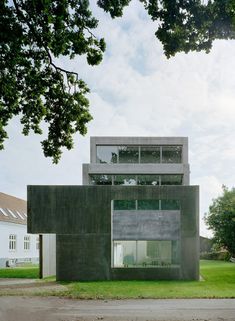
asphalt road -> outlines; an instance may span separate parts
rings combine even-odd
[[[187,320],[198,321],[235,321],[235,299],[197,299],[183,300],[179,299],[175,300],[107,300],[76,300],[51,297],[34,297],[4,296],[0,298],[0,321],[93,321],[98,320],[111,321],[132,321],[183,321]]]

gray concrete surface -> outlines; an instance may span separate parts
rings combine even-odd
[[[94,301],[64,299],[53,297],[42,298],[36,297],[0,297],[0,321],[92,321],[97,320],[112,321],[148,321],[217,321],[235,321],[235,299],[209,299],[173,300],[124,300],[102,301],[92,300]]]
[[[199,186],[193,186],[28,186],[28,232],[37,234],[46,233],[53,233],[57,234],[56,252],[57,260],[56,276],[58,280],[134,280],[141,279],[145,280],[176,279],[199,280]],[[153,199],[160,200],[179,200],[181,207],[180,253],[181,263],[178,270],[166,267],[148,269],[144,268],[112,268],[111,259],[111,239],[112,235],[111,212],[111,200],[151,200]]]

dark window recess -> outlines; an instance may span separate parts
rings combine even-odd
[[[136,208],[136,201],[134,200],[114,200],[113,202],[113,206],[114,210],[135,210]]]
[[[178,200],[161,200],[161,210],[180,210],[180,201]]]
[[[138,200],[138,210],[159,210],[159,200]]]

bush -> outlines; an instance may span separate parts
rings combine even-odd
[[[215,251],[213,252],[202,252],[200,255],[200,259],[213,260],[229,261],[231,257],[231,256],[228,251]]]

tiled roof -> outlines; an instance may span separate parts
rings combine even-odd
[[[0,193],[0,221],[9,222],[13,223],[26,225],[27,223],[27,202],[24,200],[15,197],[4,193]]]

